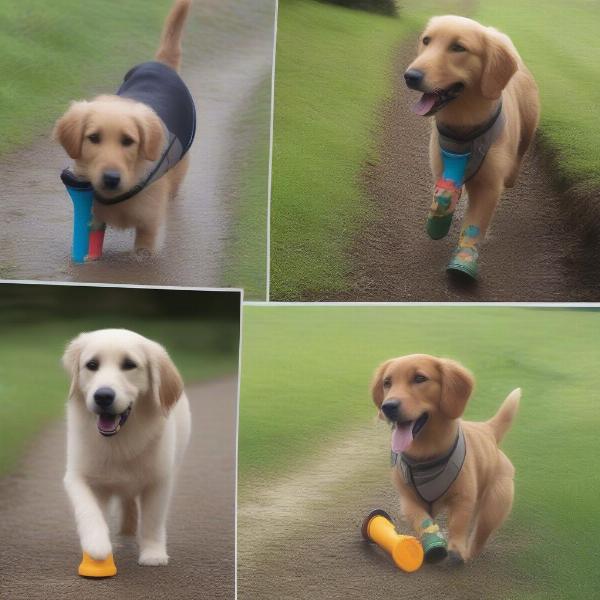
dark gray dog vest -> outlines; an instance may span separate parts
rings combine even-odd
[[[392,466],[396,466],[400,471],[405,482],[413,487],[421,498],[430,505],[443,496],[458,476],[463,466],[466,454],[466,446],[464,434],[460,426],[456,439],[451,449],[444,455],[429,461],[420,462],[410,458],[403,453],[399,454],[392,452],[391,457]]]
[[[459,135],[448,128],[438,123],[437,127],[439,143],[440,147],[444,150],[455,154],[470,154],[464,178],[465,182],[472,178],[479,170],[491,146],[499,137],[505,125],[505,116],[502,107],[502,102],[500,102],[494,114],[489,121],[483,125],[478,127],[472,132],[464,136]]]
[[[114,198],[107,199],[99,196],[96,191],[96,199],[103,204],[113,204],[127,200],[161,177],[181,160],[191,146],[194,139],[196,127],[196,112],[193,99],[187,87],[176,71],[163,63],[152,61],[134,67],[126,74],[122,84],[117,92],[118,96],[131,99],[149,106],[161,118],[166,134],[166,141],[160,158],[154,162],[141,181],[130,190]]]

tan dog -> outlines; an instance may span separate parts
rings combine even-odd
[[[455,16],[439,16],[431,19],[419,39],[418,54],[404,74],[408,87],[424,93],[413,109],[418,114],[425,116],[436,115],[430,142],[430,158],[432,170],[436,181],[441,178],[443,169],[438,128],[459,139],[466,139],[492,122],[501,102],[503,126],[498,128],[498,137],[494,139],[479,169],[465,184],[469,198],[463,229],[463,237],[471,238],[472,245],[483,240],[504,188],[513,186],[517,179],[523,158],[534,137],[539,118],[539,98],[536,83],[508,36],[490,27],[485,27],[471,19]],[[455,206],[436,212],[440,207],[434,206],[429,216],[451,215]],[[436,235],[429,232],[434,239],[445,236],[444,231]],[[474,253],[475,267],[473,277],[476,273],[477,252]]]
[[[393,479],[399,491],[403,516],[421,538],[438,528],[430,520],[443,510],[448,512],[449,549],[457,560],[470,560],[480,553],[489,536],[504,522],[511,510],[514,492],[514,468],[498,445],[509,428],[518,408],[520,389],[515,390],[509,395],[493,418],[481,423],[462,421],[461,417],[474,387],[473,375],[456,361],[420,354],[416,354],[388,360],[379,366],[372,381],[372,397],[381,418],[392,424],[392,452],[399,460],[393,471]],[[417,488],[415,484],[426,471],[419,472],[419,466],[438,462],[436,469],[441,472],[440,457],[446,457],[451,468],[453,459],[459,465],[453,477],[437,482],[441,484],[434,498],[423,499],[424,487]],[[464,435],[465,454],[449,459],[449,452],[458,447],[459,429]],[[433,562],[446,556],[445,540],[437,533],[444,546],[443,552],[433,552],[425,559]],[[400,460],[406,460],[411,466],[409,481]]]
[[[56,123],[53,135],[75,162],[73,170],[76,175],[90,181],[97,193],[110,200],[133,188],[149,169],[152,162],[159,159],[166,141],[163,123],[157,114],[146,104],[116,95],[102,95],[91,101],[74,101],[68,110]],[[156,181],[131,198],[117,204],[107,205],[95,201],[93,209],[95,220],[120,228],[136,228],[135,250],[153,252],[160,244],[160,235],[169,199],[175,195],[188,167],[188,158],[186,154],[179,163]],[[181,63],[181,40],[183,28],[192,0],[177,0],[166,20],[156,60],[178,71]]]

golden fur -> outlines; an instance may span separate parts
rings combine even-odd
[[[509,37],[493,28],[484,26],[471,19],[455,16],[439,16],[431,19],[419,39],[418,55],[408,68],[422,70],[425,74],[424,84],[428,90],[445,89],[458,82],[463,83],[465,87],[458,97],[439,110],[434,116],[437,121],[459,132],[467,132],[475,126],[486,122],[492,115],[499,98],[502,98],[506,124],[502,135],[491,147],[479,172],[466,184],[469,200],[465,221],[478,226],[484,237],[504,188],[515,185],[523,157],[534,138],[539,119],[539,98],[536,84]],[[430,142],[430,158],[434,179],[438,179],[443,174],[436,126],[433,126]],[[459,44],[465,51],[451,51],[455,44]],[[428,44],[422,43],[427,38]]]
[[[147,170],[149,163],[158,159],[165,141],[162,122],[153,110],[144,104],[113,95],[102,95],[91,101],[74,101],[68,110],[57,122],[54,129],[54,136],[74,161],[74,171],[76,175],[87,178],[106,198],[115,197],[132,188]],[[94,215],[96,219],[119,228],[136,228],[135,250],[154,252],[160,244],[160,232],[165,219],[168,200],[176,194],[188,168],[188,155],[158,180],[129,200],[113,205],[94,204]],[[156,59],[179,71],[181,61],[181,40],[183,28],[192,0],[176,0],[174,5],[165,23]],[[103,175],[107,172],[117,172],[121,179],[119,187],[114,190],[107,190],[103,185]]]
[[[381,418],[385,418],[380,408],[387,399],[400,400],[402,420],[416,420],[424,413],[428,413],[428,420],[404,452],[415,460],[427,460],[444,454],[452,447],[460,424],[464,432],[467,448],[465,462],[459,475],[447,491],[433,506],[433,517],[443,510],[448,513],[449,549],[466,561],[479,554],[488,538],[504,521],[511,511],[514,492],[514,467],[498,446],[517,412],[521,390],[516,390],[510,394],[494,417],[486,422],[461,421],[461,417],[474,387],[474,379],[471,373],[456,361],[420,354],[415,354],[389,360],[380,365],[376,371],[371,386],[372,397]],[[421,525],[428,516],[428,506],[403,479],[398,468],[394,468],[392,478],[399,492],[403,516],[419,536],[422,532]],[[416,374],[426,378],[423,382],[415,382]]]

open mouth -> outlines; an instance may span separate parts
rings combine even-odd
[[[131,405],[122,413],[118,414],[102,413],[98,415],[97,426],[99,433],[105,436],[112,436],[119,432],[121,427],[124,425],[131,411]]]
[[[395,424],[392,433],[391,443],[392,451],[399,454],[405,451],[410,445],[414,439],[422,429],[428,420],[428,413],[424,412],[417,420],[405,421]]]
[[[431,92],[425,92],[422,96],[412,108],[413,112],[421,116],[429,116],[435,113],[450,102],[459,96],[461,92],[464,88],[464,84],[458,82],[445,89],[436,89]]]

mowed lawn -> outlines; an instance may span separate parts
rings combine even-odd
[[[537,573],[540,581],[553,582],[562,589],[574,589],[574,595],[561,597],[593,597],[600,582],[596,567],[597,499],[600,494],[600,479],[596,476],[600,445],[600,416],[596,400],[600,379],[597,363],[600,345],[596,332],[600,323],[600,311],[495,307],[398,307],[246,306],[244,319],[239,451],[240,485],[246,490],[254,477],[270,479],[302,465],[323,448],[333,448],[349,429],[372,426],[375,413],[368,391],[371,375],[378,363],[391,356],[420,352],[452,357],[466,364],[475,374],[478,387],[466,411],[466,418],[477,420],[490,418],[510,391],[518,386],[524,390],[520,413],[502,446],[517,468],[517,495],[511,527],[522,538],[516,541],[522,549],[520,566]]]
[[[566,3],[561,0],[551,0],[541,3],[534,0],[508,0],[502,3],[491,0],[480,0],[473,16],[486,25],[492,25],[509,34],[538,82],[542,104],[541,132],[544,140],[559,155],[556,164],[558,175],[565,184],[576,184],[585,190],[591,191],[600,188],[600,120],[597,115],[600,104],[600,3],[588,0],[576,0]]]
[[[166,347],[186,382],[192,383],[236,372],[238,357],[236,344],[238,324],[183,319],[175,320],[118,318],[60,319],[37,322],[30,313],[26,322],[10,325],[3,323],[0,328],[0,477],[12,469],[29,441],[49,420],[63,415],[70,382],[59,361],[68,341],[80,332],[106,327],[125,327],[158,341]]]
[[[66,108],[70,100],[79,98],[93,90],[97,93],[111,89],[118,84],[122,75],[134,64],[150,59],[154,54],[164,19],[171,5],[171,0],[128,0],[124,2],[116,0],[89,1],[63,0],[3,0],[0,23],[0,107],[0,153],[28,144],[36,134],[48,128]]]

